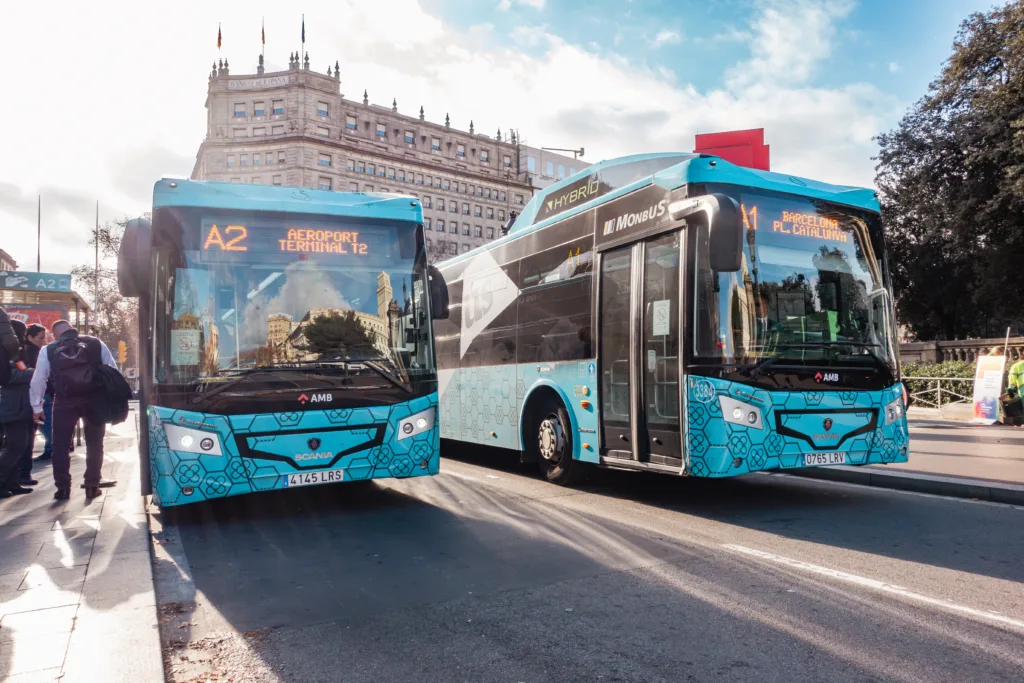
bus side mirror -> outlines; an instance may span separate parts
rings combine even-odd
[[[668,207],[672,220],[693,219],[707,222],[709,229],[709,260],[711,269],[718,272],[738,272],[742,265],[743,225],[739,207],[735,200],[722,194],[715,193],[674,202]]]
[[[428,269],[427,275],[429,284],[429,291],[432,316],[433,320],[441,320],[449,318],[449,300],[447,284],[441,273],[436,267],[431,265]]]
[[[120,294],[126,297],[138,297],[147,293],[150,284],[152,256],[151,254],[152,242],[151,236],[152,228],[150,221],[144,218],[136,218],[128,221],[122,238],[118,255],[117,277]]]

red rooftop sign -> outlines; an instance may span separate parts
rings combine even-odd
[[[734,164],[745,167],[768,171],[770,167],[769,146],[764,144],[764,129],[758,129],[702,134],[695,135],[695,148],[693,152],[718,156]]]

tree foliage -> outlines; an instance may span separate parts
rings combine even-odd
[[[950,58],[926,95],[909,110],[895,130],[879,136],[880,150],[876,178],[887,228],[900,319],[921,340],[1000,336],[1008,324],[1019,330],[1024,323],[1024,60],[1024,0],[1016,0],[986,14],[974,13],[962,23]]]
[[[90,235],[89,245],[94,248],[99,241],[99,269],[95,267],[95,261],[73,267],[71,273],[77,287],[86,294],[94,306],[89,321],[99,327],[99,336],[115,355],[118,341],[125,341],[127,345],[127,366],[137,365],[138,335],[138,299],[122,297],[118,288],[116,263],[121,241],[128,218],[107,222]]]
[[[317,355],[322,359],[336,358],[349,356],[376,355],[373,336],[356,317],[353,311],[333,312],[329,314],[317,316],[302,330],[306,340],[306,350]]]
[[[427,247],[427,257],[429,263],[437,263],[452,257],[458,253],[458,244],[456,240],[451,239],[442,236],[430,241]]]

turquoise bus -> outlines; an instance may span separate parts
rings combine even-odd
[[[438,264],[448,288],[450,316],[436,322],[441,438],[520,450],[524,461],[535,461],[550,481],[568,485],[587,464],[712,478],[825,465],[859,465],[904,462],[908,456],[906,397],[900,379],[892,293],[877,199],[872,190],[831,185],[804,178],[744,168],[711,156],[673,153],[630,156],[596,164],[538,193],[498,241]]]
[[[430,475],[438,472],[437,380],[431,320],[447,315],[446,289],[438,272],[427,264],[420,202],[412,197],[321,191],[296,188],[163,179],[154,185],[152,218],[131,219],[122,240],[117,267],[121,293],[139,300],[142,493],[164,507],[259,491],[378,478]]]

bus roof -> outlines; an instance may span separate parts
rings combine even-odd
[[[243,211],[269,211],[404,221],[422,222],[422,208],[418,199],[410,196],[391,194],[341,192],[290,187],[187,180],[164,178],[154,184],[153,207],[202,207],[231,209]]]
[[[483,250],[514,239],[653,183],[671,190],[687,184],[719,183],[789,193],[876,212],[880,210],[875,192],[867,188],[837,185],[785,174],[742,167],[712,155],[675,152],[631,155],[598,162],[538,192],[524,208],[505,236],[445,262],[455,262]],[[586,201],[569,201],[570,207],[558,212],[558,198],[573,198],[571,193],[582,187],[599,187],[596,193],[576,193],[576,198]]]

